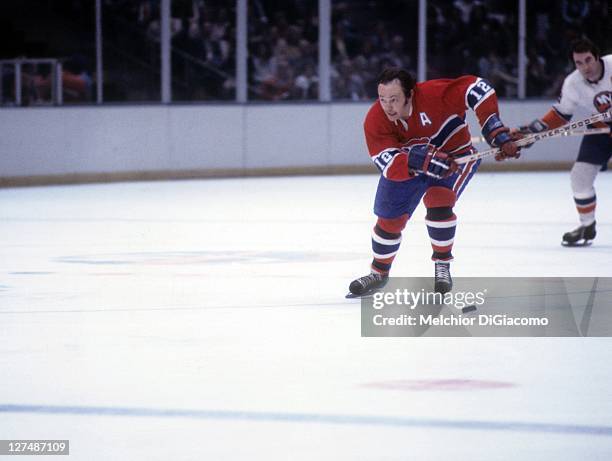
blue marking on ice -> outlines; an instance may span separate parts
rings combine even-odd
[[[114,416],[205,419],[241,421],[333,424],[348,425],[363,425],[447,429],[550,433],[573,435],[591,435],[612,436],[612,426],[566,424],[537,422],[530,422],[426,419],[383,416],[328,414],[288,413],[247,411],[203,410],[120,407],[70,406],[32,405],[0,404],[0,413],[16,413],[95,416]]]

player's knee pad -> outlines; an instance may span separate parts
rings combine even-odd
[[[439,187],[435,186],[428,189],[424,196],[423,201],[427,209],[434,208],[452,208],[456,201],[456,195],[454,191],[450,189],[443,187]]]
[[[394,234],[400,234],[405,227],[409,217],[408,213],[395,218],[390,219],[388,218],[383,218],[379,217],[376,224],[376,227],[382,229],[384,232]]]
[[[378,218],[377,222],[372,232],[372,248],[374,256],[372,264],[372,270],[382,273],[389,273],[392,263],[400,247],[402,237],[401,232],[404,228],[409,217],[407,213],[397,218],[392,219],[382,218]]]
[[[600,169],[600,166],[584,162],[575,162],[572,168],[570,176],[571,180],[571,185],[574,197],[581,199],[591,197],[595,195],[594,184],[595,179]]]

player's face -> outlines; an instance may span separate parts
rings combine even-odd
[[[586,52],[584,53],[573,53],[573,59],[576,67],[583,77],[588,80],[593,81],[597,80],[601,74],[601,64],[598,59],[595,58],[591,52]]]
[[[387,117],[390,121],[394,122],[400,118],[407,118],[409,115],[409,105],[410,99],[406,97],[403,91],[399,80],[396,79],[386,84],[379,84],[378,89],[379,101]]]

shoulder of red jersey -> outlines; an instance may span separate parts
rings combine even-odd
[[[469,109],[476,111],[480,105],[492,97],[496,101],[495,91],[491,84],[485,79],[472,75],[466,75],[455,79],[437,79],[424,82],[417,84],[417,91],[421,93],[423,99],[428,100],[435,98],[442,99],[444,103],[450,106],[455,110],[465,110]]]

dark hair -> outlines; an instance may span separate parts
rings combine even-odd
[[[575,40],[571,43],[570,50],[570,59],[574,60],[573,59],[573,53],[585,53],[589,52],[593,54],[593,55],[597,60],[600,56],[600,50],[593,42],[586,38],[580,38]]]
[[[412,89],[414,89],[416,83],[415,80],[410,73],[406,70],[399,68],[393,67],[389,67],[391,68],[386,68],[379,74],[378,79],[378,84],[387,84],[391,82],[396,79],[400,82],[403,91],[406,97],[408,98]]]

